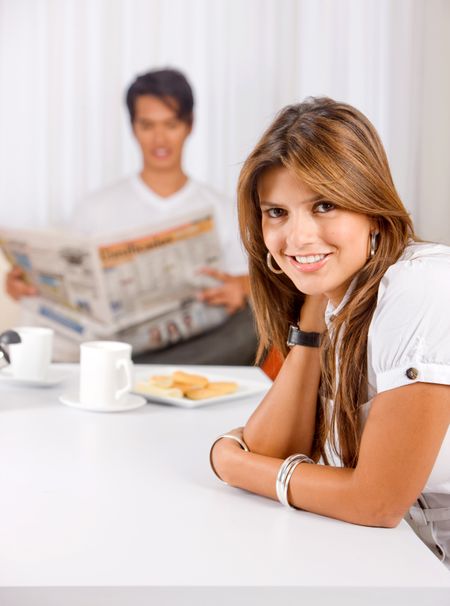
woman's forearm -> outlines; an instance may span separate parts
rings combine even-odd
[[[283,458],[293,452],[301,452],[310,456],[314,437],[318,389],[320,380],[320,353],[318,348],[295,346],[289,353],[272,387],[247,423],[244,429],[244,438],[251,451],[268,456]]]
[[[391,513],[389,503],[378,498],[376,490],[364,491],[355,476],[355,470],[352,469],[302,463],[295,470],[290,482],[288,494],[288,501],[296,507],[310,512],[360,525],[389,527],[397,524],[402,517]],[[215,462],[224,480],[231,485],[276,500],[276,478],[283,459],[244,452],[237,446],[225,444],[223,448],[217,450]]]

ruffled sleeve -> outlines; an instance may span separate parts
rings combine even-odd
[[[437,255],[407,260],[396,263],[387,271],[380,284],[377,306],[369,329],[368,340],[368,351],[369,373],[373,379],[377,393],[416,382],[425,382],[443,384],[450,384],[450,257]]]

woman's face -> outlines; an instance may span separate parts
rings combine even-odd
[[[300,291],[308,295],[325,294],[336,307],[343,297],[353,277],[364,265],[368,259],[370,233],[375,230],[375,226],[368,216],[341,209],[316,194],[294,174],[284,167],[275,167],[265,171],[260,180],[258,190],[262,215],[262,228],[265,243],[275,261]]]

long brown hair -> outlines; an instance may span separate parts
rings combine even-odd
[[[357,464],[360,436],[358,407],[367,401],[367,341],[369,325],[375,308],[379,283],[387,268],[398,259],[410,239],[416,239],[411,220],[395,189],[384,148],[374,127],[363,114],[351,106],[328,98],[309,98],[302,103],[284,108],[264,134],[245,162],[240,174],[238,189],[238,206],[241,237],[249,256],[249,269],[254,307],[260,340],[259,357],[272,345],[285,356],[287,352],[286,340],[288,324],[297,322],[304,297],[285,274],[274,274],[266,265],[266,248],[263,238],[258,192],[259,179],[266,170],[280,165],[291,171],[315,192],[340,208],[366,215],[376,222],[379,233],[376,253],[358,273],[354,289],[346,304],[333,320],[332,329],[322,348],[322,369],[321,392],[326,396],[319,399],[316,428],[315,443],[326,462],[325,443],[329,438],[332,447],[347,466],[353,467]],[[334,399],[332,414],[328,414],[327,401]],[[339,359],[339,368],[335,367],[336,354]]]

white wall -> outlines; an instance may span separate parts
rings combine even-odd
[[[446,0],[439,0],[425,3],[423,56],[424,72],[422,87],[422,101],[420,131],[420,137],[417,149],[420,178],[417,178],[418,204],[416,220],[424,238],[444,241],[450,244],[450,61],[450,2]],[[435,10],[436,4],[439,9],[438,19]]]
[[[77,198],[137,168],[139,160],[130,133],[123,102],[124,88],[137,73],[156,66],[173,65],[184,69],[194,84],[197,100],[197,120],[185,161],[190,173],[233,195],[240,164],[275,113],[284,105],[309,95],[326,94],[354,104],[368,114],[379,130],[387,148],[398,189],[426,237],[450,239],[449,208],[436,200],[448,200],[450,187],[444,159],[450,132],[447,109],[450,92],[449,45],[450,2],[446,0],[13,0],[0,1],[0,223],[41,225],[68,217]]]

